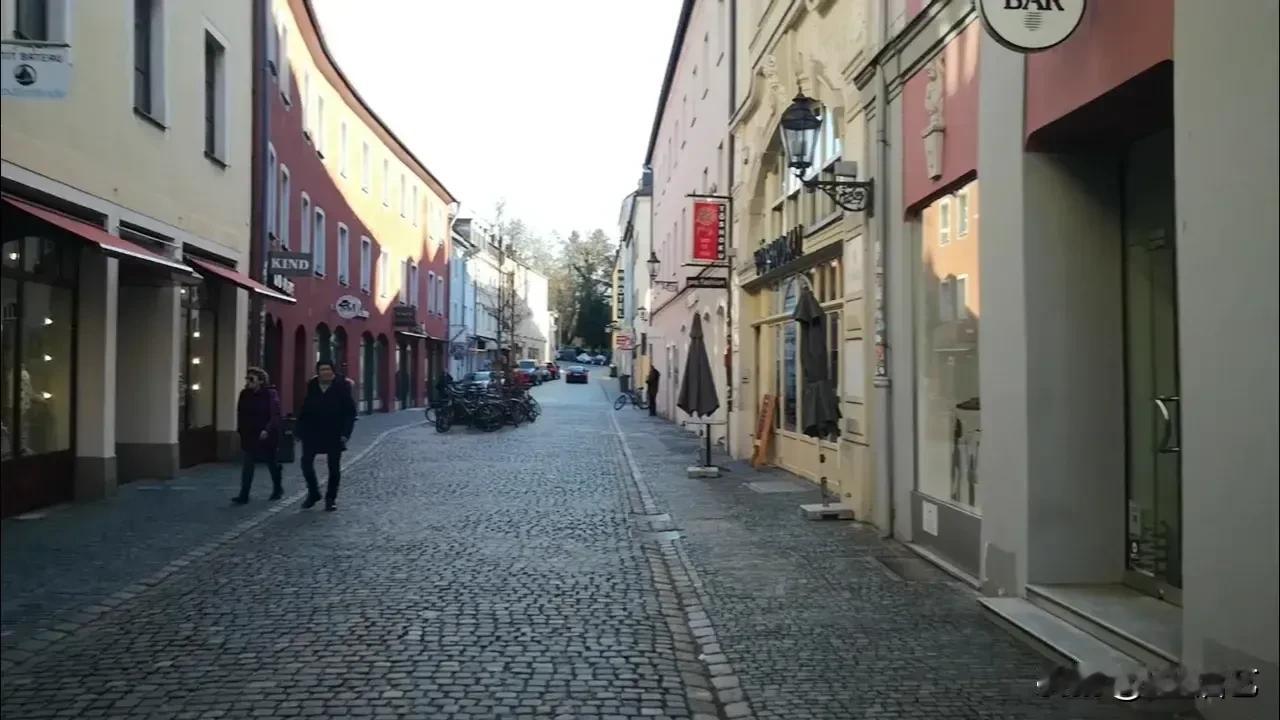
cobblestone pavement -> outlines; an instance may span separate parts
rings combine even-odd
[[[892,577],[875,558],[907,554],[859,524],[803,522],[795,510],[804,493],[759,494],[742,483],[763,478],[740,468],[721,480],[688,480],[684,472],[698,445],[686,432],[628,409],[612,411],[604,382],[583,386],[552,383],[537,390],[545,413],[537,423],[490,434],[411,427],[388,436],[345,474],[339,512],[299,511],[296,503],[174,568],[161,582],[139,588],[83,626],[7,670],[0,690],[3,718],[253,718],[310,717],[619,719],[645,717],[699,720],[750,718],[1120,718],[1119,708],[1080,701],[1043,701],[1030,695],[1031,684],[1046,664],[979,616],[973,596],[940,576],[910,582]],[[106,539],[124,552],[130,537]]]
[[[615,416],[646,481],[684,537],[680,542],[728,662],[735,668],[747,703],[756,718],[774,720],[882,718],[1170,718],[1169,711],[1074,699],[1040,699],[1030,692],[1052,665],[982,617],[974,593],[899,544],[880,539],[872,527],[859,523],[803,520],[798,505],[822,501],[817,487],[779,470],[758,471],[718,453],[712,460],[730,471],[718,479],[689,479],[686,466],[701,463],[702,442],[690,431],[626,407]],[[896,558],[921,567],[908,581],[890,572],[879,560]],[[606,394],[617,391],[606,381]]]
[[[33,519],[9,518],[0,523],[0,642],[5,670],[43,644],[42,638],[54,637],[92,619],[98,612],[121,603],[117,595],[126,588],[157,580],[164,569],[206,542],[243,528],[246,523],[261,519],[271,482],[264,468],[259,468],[254,484],[253,503],[241,508],[228,503],[239,487],[239,466],[213,463],[187,469],[172,481],[140,481],[123,485],[114,497],[99,502],[65,505],[30,514]],[[347,458],[354,458],[388,430],[423,421],[421,409],[360,417]],[[285,466],[286,493],[300,492],[304,486],[298,464]]]

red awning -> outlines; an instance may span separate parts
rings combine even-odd
[[[292,304],[296,303],[296,299],[288,295],[279,292],[231,268],[219,265],[213,262],[199,259],[195,257],[187,256],[185,260],[201,272],[206,272],[251,292],[256,293],[265,297]]]
[[[100,247],[103,251],[133,260],[142,261],[162,266],[169,270],[190,274],[194,274],[190,267],[151,251],[142,246],[111,234],[102,228],[43,207],[15,198],[7,196],[3,198],[6,203],[38,219],[63,229],[79,237]]]

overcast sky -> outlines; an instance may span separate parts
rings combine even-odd
[[[462,203],[462,215],[490,218],[495,200],[506,198],[508,215],[522,218],[538,232],[602,229],[616,239],[620,203],[638,181],[679,10],[680,0],[358,0],[313,0],[326,40],[338,63],[365,100]]]

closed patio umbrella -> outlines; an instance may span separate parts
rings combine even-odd
[[[719,407],[718,396],[704,341],[700,315],[695,314],[689,334],[690,339],[685,370],[681,383],[677,406],[689,414],[705,418],[714,414]],[[711,467],[710,446],[710,425],[704,428],[705,453],[704,466]]]
[[[841,416],[835,388],[828,372],[829,357],[828,353],[826,316],[810,288],[806,286],[802,291],[792,317],[801,324],[803,372],[805,384],[802,402],[803,433],[811,437],[825,438],[838,434]]]

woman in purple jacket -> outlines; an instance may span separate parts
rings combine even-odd
[[[254,367],[247,370],[245,388],[241,391],[238,402],[238,430],[243,450],[240,494],[232,499],[233,503],[242,505],[248,502],[257,463],[265,463],[271,476],[274,489],[269,499],[278,500],[283,496],[282,479],[282,469],[277,457],[281,426],[281,404],[277,390],[269,385],[269,377],[265,370]]]

